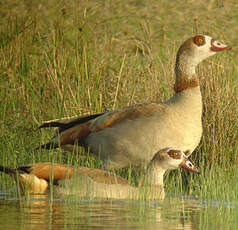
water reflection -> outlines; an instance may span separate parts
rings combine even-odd
[[[55,199],[51,202],[48,196],[41,196],[28,197],[28,199],[18,198],[13,198],[9,196],[2,196],[0,200],[0,223],[3,229],[51,229],[137,229],[174,229],[197,229],[196,224],[193,220],[193,216],[200,211],[200,205],[198,200],[178,198],[166,198],[163,203],[157,202],[146,202],[124,201],[114,200],[94,201],[70,199]]]
[[[162,203],[159,201],[155,202],[108,200],[97,200],[92,201],[86,200],[78,200],[74,198],[64,199],[56,199],[51,200],[49,196],[43,195],[30,197],[26,199],[0,192],[0,229],[5,229],[9,230],[14,229],[27,230],[32,229],[36,230],[55,229],[117,229],[132,229],[183,230],[191,230],[234,229],[238,229],[238,207],[236,202],[205,201],[189,198],[181,198],[167,197]]]

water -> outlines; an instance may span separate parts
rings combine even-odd
[[[159,201],[148,202],[138,201],[110,200],[95,200],[91,201],[87,200],[67,199],[53,199],[51,202],[48,196],[36,196],[28,198],[17,198],[10,194],[2,192],[0,195],[0,229],[14,230],[17,229],[23,230],[66,229],[152,229],[163,230],[188,229],[192,230],[203,229],[238,229],[238,205],[231,202],[209,201],[203,201],[189,197],[167,197],[163,202]]]

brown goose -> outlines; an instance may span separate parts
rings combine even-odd
[[[75,167],[64,165],[48,163],[38,163],[22,166],[15,169],[0,166],[0,171],[4,172],[12,176],[18,182],[20,190],[23,194],[27,193],[34,194],[45,194],[49,192],[49,184],[51,180],[54,184],[53,188],[53,192],[59,195],[75,195],[79,197],[98,198],[109,198],[132,199],[163,199],[165,195],[163,183],[163,176],[167,170],[172,169],[182,168],[192,172],[198,173],[198,169],[188,160],[184,152],[171,148],[165,148],[156,153],[147,168],[147,172],[140,182],[138,187],[131,185],[126,179],[101,169],[96,169],[81,167]]]
[[[108,169],[127,167],[131,165],[135,166],[148,163],[157,151],[168,146],[174,146],[191,154],[199,143],[202,133],[202,125],[201,121],[202,111],[202,100],[198,78],[195,72],[195,67],[202,61],[220,51],[230,50],[230,47],[206,35],[196,35],[183,43],[179,49],[177,55],[175,69],[176,80],[174,88],[175,92],[174,96],[164,103],[139,104],[112,111],[60,122],[48,122],[39,127],[58,127],[56,135],[50,142],[39,147],[48,149],[52,148],[73,146],[75,144],[84,147],[90,154],[103,160],[104,167]]]

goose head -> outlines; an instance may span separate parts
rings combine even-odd
[[[182,151],[177,149],[171,148],[165,148],[156,153],[151,162],[153,168],[160,168],[164,170],[164,171],[169,170],[171,170],[175,169],[182,168],[191,172],[195,173],[199,173],[199,171],[187,158],[186,154]]]
[[[206,35],[199,34],[195,36],[190,38],[183,43],[180,47],[177,54],[175,70],[176,74],[180,74],[193,75],[195,74],[195,67],[201,62],[205,59],[221,51],[229,50],[232,48],[227,45],[207,35]]]

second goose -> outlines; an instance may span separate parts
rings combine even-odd
[[[50,184],[52,181],[54,194],[59,195],[75,195],[79,197],[90,198],[106,198],[129,199],[163,199],[165,195],[164,189],[163,178],[165,171],[180,168],[196,173],[198,173],[198,169],[190,162],[182,151],[172,148],[165,148],[156,153],[147,168],[147,171],[139,183],[139,187],[131,185],[126,179],[101,169],[96,169],[81,167],[74,167],[65,165],[48,163],[38,163],[22,166],[15,169],[2,166],[0,166],[0,171],[4,172],[12,176],[18,183],[21,193],[38,194],[47,194],[50,190]]]

